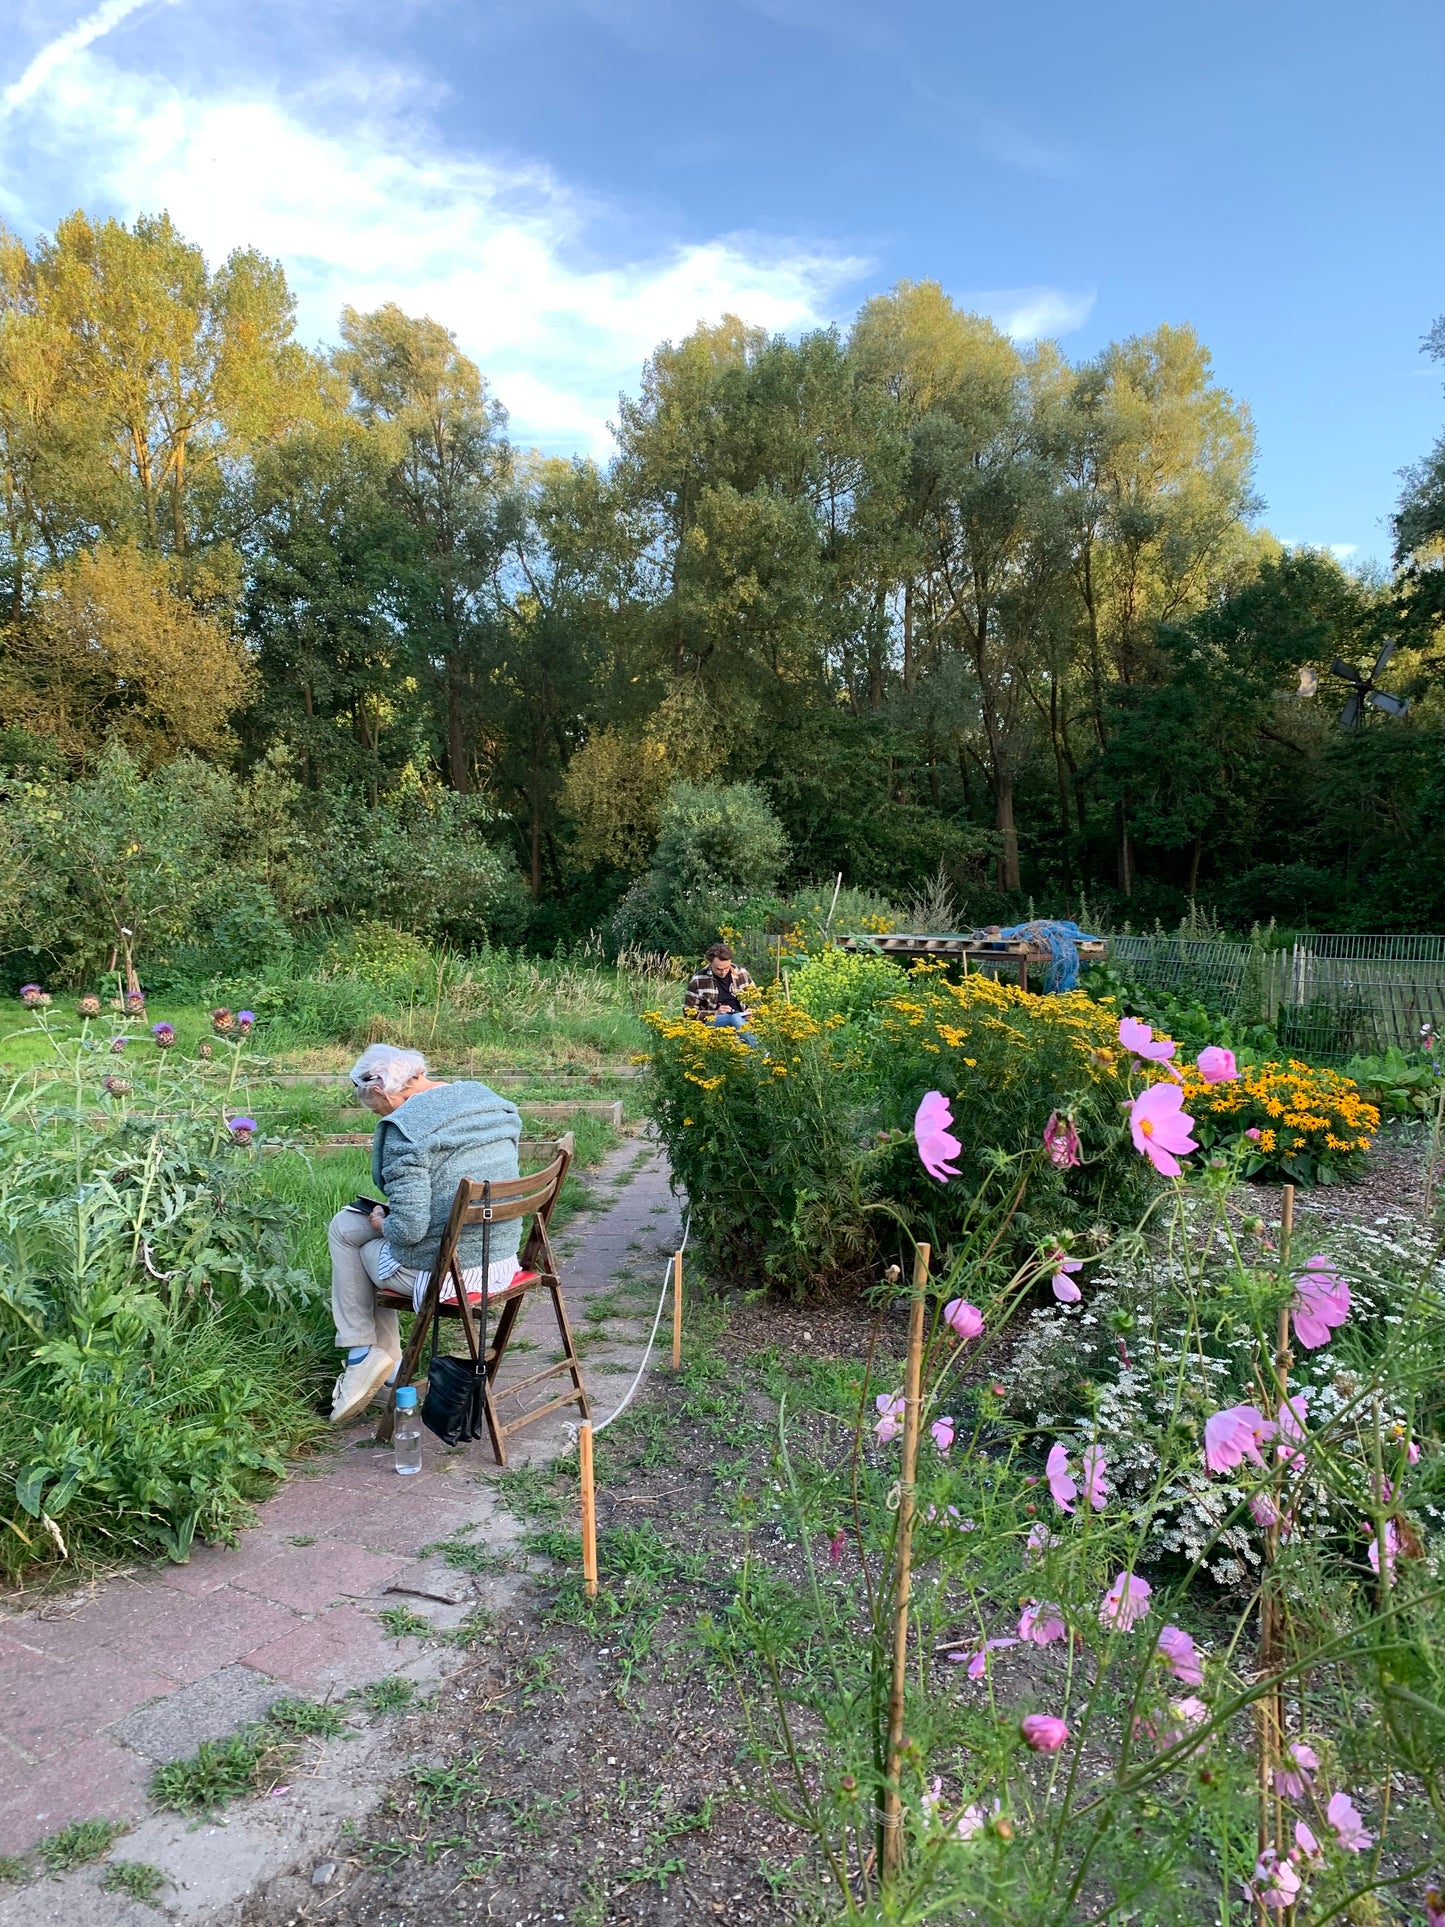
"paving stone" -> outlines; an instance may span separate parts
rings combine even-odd
[[[298,1612],[312,1613],[342,1598],[361,1598],[381,1590],[403,1568],[401,1558],[375,1553],[342,1541],[327,1539],[307,1548],[290,1547],[232,1584],[244,1590]]]
[[[262,1718],[284,1691],[276,1681],[246,1665],[235,1662],[161,1699],[140,1707],[110,1729],[110,1735],[158,1764],[184,1758],[194,1753],[202,1741],[228,1736],[248,1723]]]
[[[177,1683],[192,1683],[284,1635],[299,1622],[295,1611],[242,1590],[225,1587],[212,1590],[200,1602],[174,1598],[169,1613],[150,1622],[138,1636],[132,1652],[169,1671]]]
[[[387,1593],[431,1600],[453,1605],[469,1602],[475,1597],[475,1586],[471,1575],[442,1564],[429,1564],[412,1568],[393,1579],[386,1589]]]
[[[73,1663],[34,1653],[0,1664],[0,1724],[11,1744],[34,1761],[46,1761],[120,1718],[142,1702],[173,1691],[178,1679],[142,1657],[109,1650],[94,1655],[90,1664]]]
[[[284,1535],[254,1528],[242,1534],[236,1547],[209,1546],[195,1550],[188,1564],[168,1566],[160,1575],[160,1583],[168,1589],[194,1595],[208,1592],[233,1583],[277,1555],[289,1543]]]
[[[417,1556],[424,1546],[435,1544],[450,1537],[476,1519],[478,1508],[475,1502],[470,1505],[463,1503],[424,1503],[392,1516],[373,1514],[364,1527],[351,1529],[359,1542],[374,1550],[410,1556]]]
[[[151,1769],[147,1760],[104,1737],[92,1736],[33,1766],[0,1788],[0,1852],[19,1853],[74,1820],[96,1818],[135,1820],[145,1811],[145,1788]]]
[[[393,1640],[386,1636],[372,1616],[348,1605],[335,1607],[301,1623],[277,1640],[249,1655],[246,1663],[307,1692],[324,1693],[329,1687],[344,1692],[392,1672],[418,1652],[418,1642],[409,1639]]]
[[[82,1659],[92,1652],[118,1644],[127,1645],[172,1602],[169,1594],[157,1585],[121,1578],[96,1593],[51,1605],[12,1627],[12,1636],[54,1657]]]

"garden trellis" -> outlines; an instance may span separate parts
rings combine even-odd
[[[1445,1021],[1445,936],[1429,934],[1303,934],[1284,945],[1155,934],[1124,933],[1107,936],[1109,961],[1124,975],[1148,989],[1198,1001],[1226,1016],[1272,1024],[1285,1048],[1323,1059],[1378,1052],[1393,1044],[1403,1049],[1418,1048],[1425,1025],[1437,1033]]]

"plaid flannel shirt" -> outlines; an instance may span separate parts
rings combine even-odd
[[[684,998],[684,1014],[705,1018],[715,1015],[718,1009],[718,994],[719,982],[710,965],[706,965],[689,979]],[[748,992],[757,990],[753,980],[741,966],[735,965],[733,970],[732,985],[740,1006],[746,1006]]]

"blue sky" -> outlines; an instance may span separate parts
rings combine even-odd
[[[281,258],[298,295],[302,335],[326,339],[340,305],[392,299],[447,322],[493,380],[521,441],[606,454],[606,423],[652,345],[728,308],[776,329],[848,320],[863,297],[904,277],[932,277],[1018,334],[1054,333],[1072,358],[1164,321],[1192,321],[1213,351],[1218,378],[1254,410],[1267,523],[1282,538],[1384,559],[1399,467],[1424,453],[1445,421],[1439,369],[1419,353],[1420,337],[1445,306],[1445,120],[1438,107],[1445,13],[1437,4],[1135,4],[1015,6],[862,0],[268,0],[0,0],[0,218],[28,236],[76,205],[127,216],[165,206],[211,256],[250,242]]]

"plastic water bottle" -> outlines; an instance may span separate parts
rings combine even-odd
[[[415,1386],[402,1386],[395,1393],[395,1411],[393,1437],[395,1470],[400,1474],[416,1474],[422,1469],[422,1428]]]

